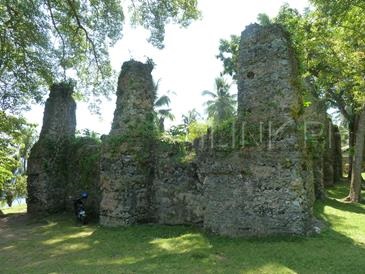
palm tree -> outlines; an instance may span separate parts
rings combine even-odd
[[[182,115],[183,122],[184,126],[188,127],[191,123],[196,122],[200,117],[199,111],[198,113],[195,108],[189,111],[188,111],[187,115]]]
[[[212,98],[205,103],[206,107],[207,105],[206,111],[209,118],[212,118],[215,123],[224,121],[228,119],[233,116],[234,116],[235,112],[236,99],[236,95],[230,95],[229,90],[231,85],[222,77],[217,77],[215,80],[215,93],[207,90],[203,91],[202,94],[204,96],[209,96]]]
[[[189,129],[188,131],[190,125],[198,120],[201,116],[199,112],[197,112],[195,108],[189,111],[188,111],[187,115],[182,115],[183,122],[183,126],[184,130],[188,135],[189,131]]]
[[[175,118],[173,114],[171,112],[171,108],[164,108],[169,106],[171,101],[169,97],[167,95],[163,95],[161,96],[155,100],[154,104],[158,125],[159,130],[162,132],[164,131],[164,123],[165,119],[167,119],[174,120]]]

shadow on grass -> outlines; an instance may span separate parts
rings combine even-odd
[[[326,202],[324,203],[317,203],[321,206],[329,206],[333,208],[337,209],[341,211],[346,211],[359,214],[365,214],[365,207],[360,204],[354,204],[345,202],[341,200],[339,200],[328,198]]]
[[[365,251],[363,243],[351,235],[345,235],[341,230],[344,226],[352,230],[352,222],[361,220],[364,209],[360,204],[358,208],[353,205],[343,203],[329,198],[327,202],[316,204],[316,214],[328,221],[328,227],[322,234],[311,237],[276,237],[256,239],[235,239],[207,234],[194,227],[145,225],[124,228],[104,228],[94,224],[86,226],[76,225],[71,215],[60,215],[38,220],[25,220],[25,223],[10,222],[7,228],[0,230],[0,264],[4,273],[44,273],[51,272],[76,273],[258,273],[358,273],[360,269],[365,269]],[[365,238],[365,228],[356,232]],[[12,233],[12,237],[5,236]],[[338,192],[342,191],[340,186]]]

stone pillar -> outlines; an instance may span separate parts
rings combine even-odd
[[[324,186],[327,187],[333,186],[335,182],[335,169],[334,171],[335,163],[335,139],[333,127],[331,119],[328,116],[325,122],[325,128],[326,132],[325,137],[325,148],[323,158],[323,162]]]
[[[151,73],[153,66],[134,61],[130,61],[123,64],[121,73],[118,80],[117,100],[112,127],[109,135],[103,138],[101,157],[101,184],[102,198],[100,206],[100,224],[108,226],[127,225],[149,221],[152,215],[151,202],[152,196],[151,191],[153,178],[152,174],[151,147],[154,132],[153,115],[153,106],[155,98],[155,91]]]
[[[324,102],[317,99],[313,97],[309,99],[311,102],[310,106],[306,107],[304,113],[305,137],[305,147],[307,152],[309,156],[312,161],[312,166],[316,199],[324,200],[326,196],[324,185],[324,156],[328,146],[328,119]]]
[[[73,89],[71,83],[62,83],[51,85],[49,98],[46,101],[42,128],[38,142],[33,147],[31,151],[28,163],[28,197],[27,201],[29,213],[56,212],[64,210],[65,206],[65,191],[67,180],[67,154],[68,142],[74,137],[76,125],[76,103],[72,97]]]
[[[201,164],[201,172],[206,175],[204,183],[206,206],[204,221],[204,226],[208,229],[220,234],[241,236],[242,235],[305,234],[311,227],[314,194],[313,175],[311,171],[311,163],[304,150],[304,135],[301,129],[302,119],[302,103],[297,81],[297,66],[285,32],[278,25],[262,26],[255,24],[247,27],[241,37],[238,74],[238,115],[241,139],[244,145],[239,152],[234,152],[227,156],[221,155],[221,159],[213,154],[205,163]]]

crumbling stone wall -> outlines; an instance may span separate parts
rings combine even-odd
[[[238,105],[239,125],[246,133],[245,147],[239,152],[233,152],[226,156],[220,157],[215,156],[214,149],[211,155],[206,155],[201,158],[203,174],[206,174],[204,182],[204,193],[206,202],[204,216],[204,227],[214,232],[229,236],[284,234],[304,234],[310,229],[312,218],[312,207],[314,200],[313,177],[306,154],[302,149],[304,145],[304,136],[300,130],[301,116],[301,96],[295,83],[297,76],[296,64],[286,34],[279,26],[275,25],[264,27],[255,24],[247,27],[242,34],[240,48],[238,82]]]
[[[325,149],[323,157],[324,157],[324,161],[323,159],[324,164],[323,168],[324,178],[324,186],[326,187],[333,186],[335,182],[335,169],[334,171],[335,163],[335,140],[334,131],[331,119],[327,117],[326,116],[326,120],[324,124],[325,126]]]
[[[311,159],[311,166],[312,166],[316,200],[317,199],[323,200],[326,197],[324,181],[325,179],[324,175],[325,155],[328,155],[328,148],[329,144],[328,139],[329,136],[328,131],[328,119],[326,111],[326,107],[324,103],[313,97],[310,98],[311,104],[305,108],[304,115],[305,145]]]
[[[121,73],[118,80],[117,99],[117,105],[110,134],[103,139],[101,157],[101,183],[102,197],[100,207],[100,223],[107,226],[127,225],[146,222],[150,221],[153,215],[151,201],[152,197],[153,165],[151,152],[153,143],[153,105],[155,98],[155,91],[151,73],[153,66],[134,61],[130,61],[123,64]]]
[[[305,234],[310,230],[312,219],[312,207],[314,200],[314,182],[310,156],[304,148],[304,135],[300,128],[303,124],[301,95],[295,83],[297,75],[296,65],[286,34],[279,26],[262,27],[257,25],[250,25],[242,34],[239,75],[239,101],[238,112],[239,116],[238,131],[245,129],[249,132],[242,148],[212,147],[211,144],[226,137],[215,139],[209,134],[196,143],[197,150],[189,152],[197,154],[196,158],[185,162],[178,160],[181,147],[171,144],[167,146],[155,139],[151,127],[146,137],[145,130],[151,122],[150,117],[153,110],[154,93],[150,66],[131,60],[123,65],[118,84],[117,105],[111,133],[103,139],[101,159],[101,176],[102,198],[100,209],[100,223],[109,226],[128,225],[147,221],[168,224],[201,223],[208,230],[224,235],[235,236],[283,234]]]
[[[194,157],[195,152],[191,145],[182,143],[172,144],[164,142],[159,142],[156,147],[155,170],[155,177],[153,183],[153,204],[156,223],[173,225],[176,224],[192,224],[201,225],[203,222],[204,207],[203,194],[203,184],[201,178],[199,178],[198,164],[190,159]]]
[[[336,129],[327,136],[316,140],[321,148],[317,158],[308,147],[305,131],[305,120],[310,118],[325,124],[324,129],[331,123],[324,112],[312,108],[304,109],[302,96],[298,79],[297,64],[286,33],[279,25],[261,26],[255,24],[247,27],[241,38],[238,74],[238,118],[232,129],[210,130],[207,135],[194,142],[194,146],[178,143],[170,143],[157,139],[153,105],[156,95],[151,73],[153,66],[131,60],[123,64],[118,81],[116,109],[110,135],[102,137],[102,144],[72,141],[75,128],[74,117],[75,105],[69,91],[56,95],[52,93],[46,106],[44,127],[40,140],[32,150],[29,173],[30,210],[34,212],[43,208],[48,211],[55,211],[67,207],[65,200],[68,194],[88,189],[92,197],[93,210],[99,210],[100,224],[107,226],[123,226],[148,222],[164,224],[198,224],[210,231],[227,236],[256,236],[280,234],[307,234],[312,228],[315,187],[318,198],[323,191],[325,176],[325,165],[332,167],[333,174],[339,174],[337,163],[325,161],[330,154],[337,153],[339,140],[335,133]],[[329,142],[335,144],[331,150],[325,149]],[[59,146],[58,139],[66,140]],[[58,148],[62,148],[62,153],[58,154]],[[85,179],[85,174],[93,180]],[[57,161],[49,160],[56,156]],[[100,207],[94,205],[100,201]],[[47,146],[50,139],[52,146]]]
[[[33,147],[31,151],[28,163],[28,196],[27,200],[28,212],[32,214],[36,214],[53,213],[67,211],[73,212],[73,199],[79,198],[81,192],[86,191],[90,194],[86,203],[86,207],[89,217],[93,216],[98,217],[100,198],[99,184],[100,170],[99,160],[100,154],[100,144],[96,141],[89,138],[75,138],[76,116],[76,103],[72,97],[73,89],[71,83],[60,83],[52,86],[50,90],[50,94],[45,106],[44,116],[42,128],[38,142]]]
[[[68,150],[69,150],[67,165],[67,176],[68,174],[66,189],[66,210],[73,213],[73,199],[79,198],[80,194],[85,191],[88,193],[88,198],[85,203],[85,208],[88,216],[95,219],[99,217],[99,210],[101,195],[99,183],[100,183],[100,153],[101,145],[99,141],[88,137],[76,137],[70,145]]]
[[[71,84],[66,83],[54,84],[50,89],[50,94],[48,100],[46,101],[42,128],[38,142],[33,147],[31,151],[28,163],[28,197],[27,201],[29,213],[56,212],[64,209],[66,201],[66,192],[67,176],[68,146],[72,139],[75,133],[76,121],[75,110],[76,112],[76,103],[72,97],[73,89]]]

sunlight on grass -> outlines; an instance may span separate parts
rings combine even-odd
[[[2,209],[0,210],[5,214],[9,214],[22,213],[26,213],[27,211],[27,206],[25,205],[16,205],[18,206],[14,206],[10,208]]]
[[[125,256],[127,257],[123,257],[117,258],[119,257],[115,257],[108,259],[101,258],[99,259],[97,258],[93,260],[81,260],[78,262],[80,265],[87,266],[97,266],[116,265],[128,265],[135,264],[144,260],[144,258],[139,258],[131,256]]]
[[[58,225],[58,223],[56,222],[49,221],[47,225],[44,225],[40,227],[45,230],[49,230],[54,227]]]
[[[87,231],[83,231],[76,233],[67,235],[59,236],[55,238],[47,240],[42,242],[47,245],[52,245],[56,244],[72,239],[78,239],[87,237],[91,236],[94,231],[95,230],[89,230]]]
[[[121,228],[106,228],[93,224],[82,226],[75,221],[72,215],[62,214],[39,219],[18,218],[14,215],[4,218],[3,229],[0,235],[0,273],[143,273],[255,273],[357,273],[365,267],[365,205],[344,203],[342,199],[348,194],[348,183],[329,188],[327,201],[317,202],[315,208],[315,214],[327,224],[320,235],[308,237],[273,237],[258,239],[250,239],[221,237],[206,233],[199,228],[178,226],[143,225]]]
[[[186,234],[181,236],[172,238],[162,239],[156,239],[152,241],[150,241],[150,243],[160,248],[169,252],[180,253],[190,252],[190,251],[198,249],[208,249],[212,247],[206,239],[200,234]]]
[[[332,188],[328,189],[327,192],[330,197],[327,202],[327,205],[324,206],[320,216],[329,223],[334,230],[351,239],[357,244],[361,245],[365,245],[365,206],[362,204],[353,204],[344,202],[343,198],[349,193],[348,184],[342,184]],[[363,191],[363,198],[365,193]]]
[[[241,271],[242,274],[244,273],[251,274],[251,273],[270,274],[275,273],[286,274],[298,273],[288,268],[283,265],[275,263],[269,263],[267,264],[266,264],[257,268],[247,271]]]
[[[87,249],[89,249],[91,246],[87,244],[83,243],[78,243],[74,244],[68,244],[61,247],[62,251],[79,251]]]
[[[15,248],[15,246],[13,245],[9,245],[11,246],[7,246],[0,249],[0,250],[4,251],[8,251]]]

